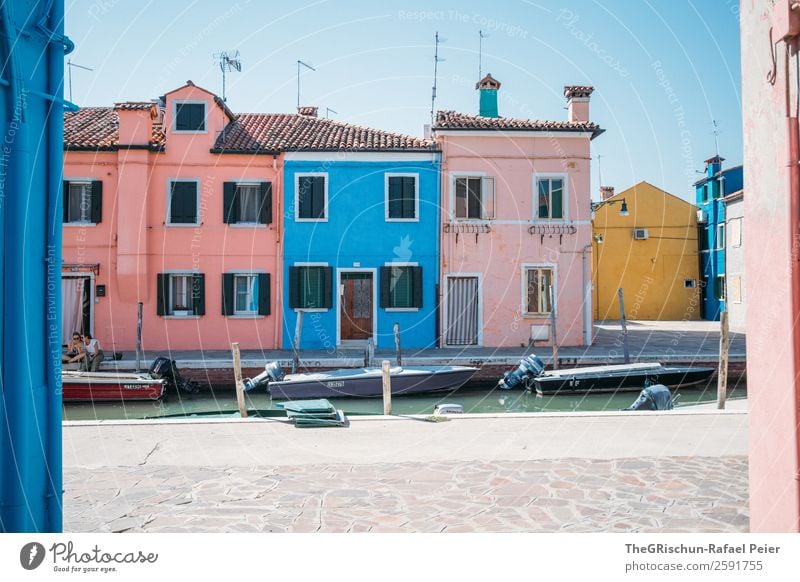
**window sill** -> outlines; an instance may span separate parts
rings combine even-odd
[[[266,224],[258,223],[230,223],[226,225],[232,228],[245,229],[268,229],[270,225]]]
[[[178,320],[195,320],[200,319],[201,316],[197,315],[165,315],[161,317],[165,319]]]
[[[97,225],[97,223],[89,222],[80,222],[74,221],[76,222],[64,222],[63,225],[65,227],[75,227],[79,228],[86,227],[93,227]]]
[[[251,314],[235,314],[225,316],[229,319],[264,319],[268,316],[264,315],[260,315],[256,313]]]
[[[175,227],[176,228],[195,228],[199,226],[202,226],[203,222],[191,223],[172,223],[168,222],[164,226],[171,228]]]
[[[295,311],[295,313],[304,312],[317,312],[319,313],[331,311],[330,310],[329,308],[293,308],[293,311]]]
[[[421,308],[384,308],[384,311],[389,312],[416,312],[420,311]]]
[[[400,219],[402,218],[387,218],[386,217],[385,222],[390,223],[394,222],[405,223],[415,223],[420,221],[420,219],[418,218]]]
[[[302,218],[296,218],[293,220],[297,223],[324,223],[328,222],[328,218],[327,217],[322,219]]]
[[[550,319],[552,313],[523,313],[521,317],[528,319]],[[556,316],[557,318],[557,313]]]
[[[171,133],[179,135],[183,134],[186,135],[209,134],[207,129],[197,130],[183,130],[171,129]]]

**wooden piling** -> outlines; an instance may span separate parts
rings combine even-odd
[[[627,322],[625,312],[623,292],[622,288],[618,288],[618,297],[620,313],[620,319],[622,330],[622,337],[624,361],[625,364],[630,363],[630,357],[628,343],[628,339]]]
[[[299,368],[299,347],[301,339],[302,328],[304,311],[301,310],[296,312],[297,314],[296,326],[293,343],[293,348],[292,371],[293,374],[297,372]]]
[[[395,322],[393,327],[395,343],[396,347],[396,366],[402,366],[402,356],[400,338],[400,327],[398,322]]]
[[[383,415],[392,415],[392,394],[391,389],[390,366],[390,362],[387,360],[382,360],[382,375],[383,397]]]
[[[233,368],[235,379],[237,402],[241,418],[247,418],[248,414],[245,406],[244,387],[241,368],[240,347],[238,342],[234,342],[231,346],[233,357]]]
[[[728,314],[726,310],[723,310],[720,315],[720,325],[721,329],[720,342],[720,351],[718,375],[717,398],[717,408],[721,410],[725,409],[727,393],[728,359],[729,349],[729,337]]]
[[[556,326],[556,311],[555,298],[552,285],[549,292],[550,298],[550,315],[552,338],[552,366],[554,370],[558,370],[560,366],[559,361],[558,344]]]
[[[141,370],[140,363],[142,351],[142,329],[143,307],[143,303],[139,301],[137,309],[137,325],[136,348],[136,371],[138,372]]]

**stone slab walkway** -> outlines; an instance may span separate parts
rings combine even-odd
[[[359,417],[344,428],[302,429],[278,420],[137,421],[71,422],[64,426],[64,525],[66,532],[366,532],[602,532],[747,532],[747,415],[742,411],[679,410],[664,413],[608,413],[465,415],[446,422],[426,422],[420,417]]]

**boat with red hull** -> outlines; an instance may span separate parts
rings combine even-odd
[[[157,379],[146,373],[85,372],[77,371],[62,371],[62,401],[77,402],[155,400],[161,399],[166,394],[167,384],[166,379]]]

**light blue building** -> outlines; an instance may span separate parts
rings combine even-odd
[[[437,338],[436,313],[439,249],[439,154],[433,142],[406,136],[311,118],[318,145],[293,148],[291,142],[284,156],[283,347],[292,346],[299,311],[304,311],[300,348],[334,351],[339,347],[366,345],[371,339],[378,348],[394,347],[393,324],[399,323],[403,348],[435,347]]]
[[[725,308],[726,271],[725,242],[726,234],[725,197],[743,189],[743,169],[742,165],[722,170],[723,157],[716,155],[706,160],[706,176],[694,184],[696,192],[696,204],[698,208],[698,238],[702,292],[702,317],[707,320],[719,320],[721,311]]]

